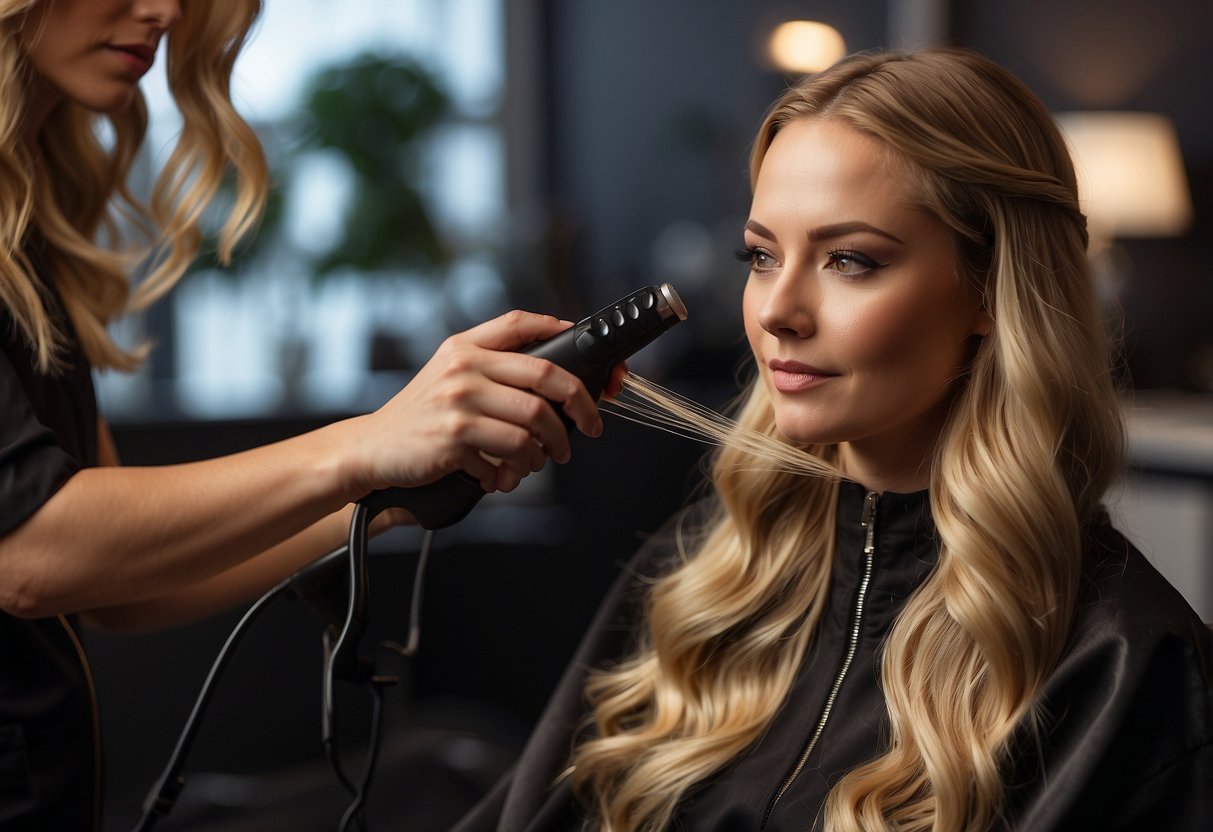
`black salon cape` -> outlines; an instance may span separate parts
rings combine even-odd
[[[1008,816],[1000,828],[1038,832],[1086,830],[1213,830],[1213,695],[1210,684],[1213,638],[1182,598],[1104,518],[1088,532],[1086,569],[1071,643],[1043,693],[1048,720],[1041,748],[1023,730],[1013,745],[1019,750],[1006,770]],[[838,512],[838,542],[831,592],[819,635],[807,653],[789,696],[762,739],[686,798],[671,829],[800,832],[822,829],[822,810],[828,790],[846,773],[884,750],[889,720],[878,684],[879,647],[909,594],[924,580],[938,557],[926,494],[882,494],[877,517],[876,558],[862,616],[858,648],[823,731],[809,759],[780,798],[775,797],[798,763],[836,677],[852,624],[863,563],[862,488],[842,484]],[[569,832],[582,829],[585,818],[561,775],[587,712],[583,692],[587,669],[609,666],[630,651],[645,576],[660,574],[675,557],[672,524],[644,546],[608,596],[512,772],[456,828],[457,832]]]
[[[0,832],[81,832],[96,828],[100,801],[99,730],[95,722],[95,701],[74,617],[24,620],[0,612]],[[36,373],[32,354],[16,330],[6,309],[0,308],[0,536],[7,534],[31,516],[80,468],[97,464],[97,412],[89,365],[73,338],[63,357],[67,368],[55,375]],[[73,334],[54,296],[51,309],[69,334]]]

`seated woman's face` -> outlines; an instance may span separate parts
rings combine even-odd
[[[773,406],[779,430],[791,440],[808,443],[843,443],[843,457],[859,448],[879,454],[882,448],[901,456],[915,448],[924,451],[936,441],[946,406],[947,391],[967,358],[969,336],[988,332],[989,323],[976,292],[958,275],[953,233],[941,220],[911,205],[906,167],[875,140],[837,120],[804,118],[786,124],[776,135],[761,164],[744,237],[751,269],[742,304],[747,335]]]
[[[42,98],[67,99],[95,112],[114,112],[129,106],[140,78],[150,69],[160,38],[181,16],[180,3],[176,0],[42,0],[32,7],[23,20],[20,32],[22,47],[33,70],[33,86],[29,95]]]

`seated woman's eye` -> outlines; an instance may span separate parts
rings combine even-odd
[[[765,270],[774,267],[777,263],[773,256],[765,250],[757,247],[747,246],[743,245],[735,251],[735,255],[741,262],[748,263],[754,270]]]
[[[858,276],[882,268],[886,265],[878,262],[872,258],[859,252],[851,250],[837,250],[829,252],[826,267],[840,274],[850,276]]]

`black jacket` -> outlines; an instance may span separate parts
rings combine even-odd
[[[74,617],[64,616],[35,620],[19,619],[0,611],[0,832],[82,832],[99,828],[101,795],[100,734],[92,681]],[[34,357],[4,307],[0,305],[0,536],[6,535],[35,513],[79,468],[97,465],[98,416],[88,361],[78,345],[69,320],[62,311],[52,283],[47,283],[50,314],[57,315],[68,337],[61,371],[45,375],[34,369]]]
[[[1041,748],[1025,732],[1014,745],[1023,751],[1008,762],[1006,830],[1213,830],[1213,638],[1182,598],[1104,518],[1088,532],[1085,571],[1071,643],[1043,693],[1049,719]],[[819,634],[808,651],[787,700],[760,741],[695,790],[680,807],[675,827],[691,830],[820,830],[827,791],[848,771],[883,751],[889,722],[879,683],[879,648],[910,593],[927,577],[938,556],[926,494],[879,496],[871,570],[867,570],[861,519],[866,495],[858,485],[841,485],[832,589]],[[583,690],[587,668],[605,666],[629,652],[643,586],[636,576],[657,574],[671,558],[673,529],[669,527],[645,546],[609,594],[512,773],[457,827],[457,831],[546,832],[582,829],[584,817],[565,781],[558,782],[585,716]],[[836,684],[837,696],[819,732],[824,705]],[[852,658],[845,662],[853,632],[857,634]],[[814,735],[819,734],[807,759],[804,754]]]

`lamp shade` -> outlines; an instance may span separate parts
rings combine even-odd
[[[1173,125],[1165,116],[1151,113],[1089,111],[1056,114],[1057,121],[1069,144],[1078,174],[1080,202],[1089,219],[1093,235],[1105,238],[1171,236],[1183,233],[1191,222],[1192,206],[1178,141]]]

